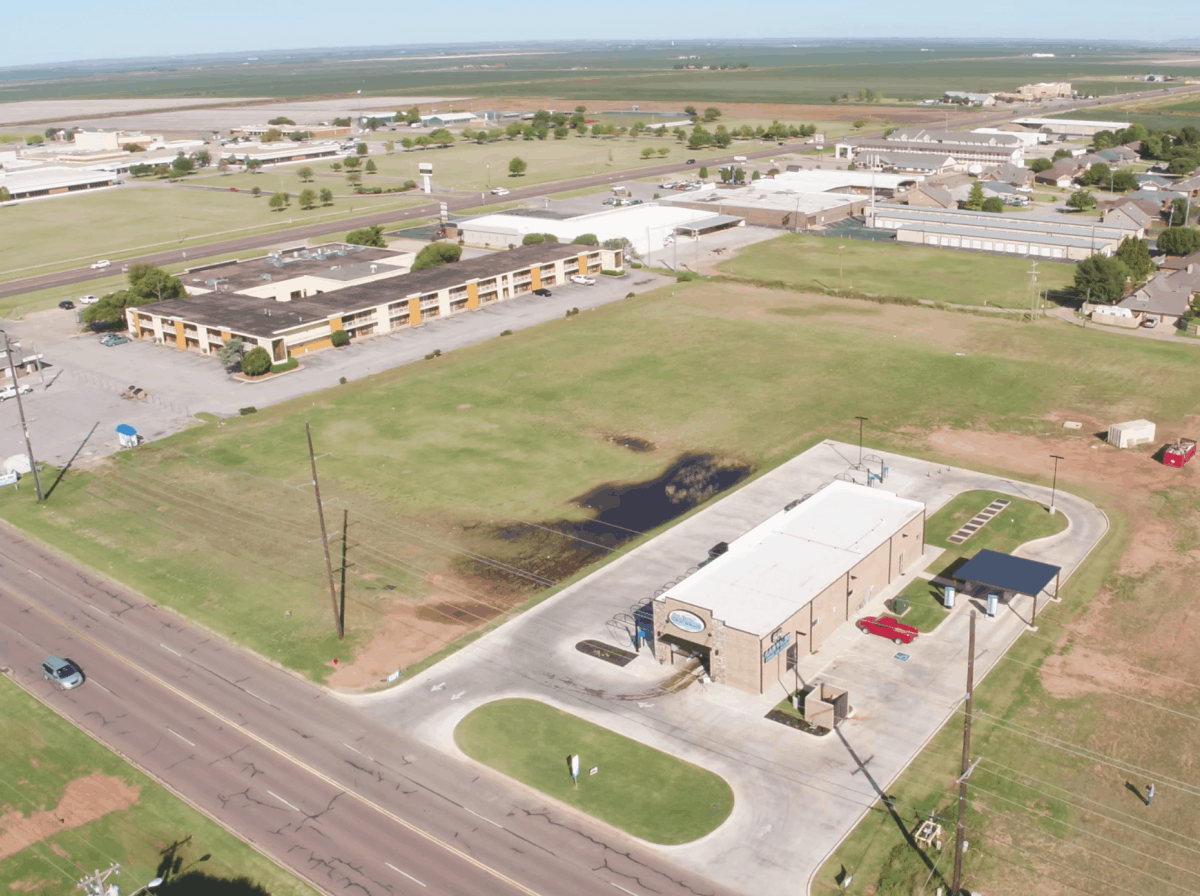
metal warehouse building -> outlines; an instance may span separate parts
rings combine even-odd
[[[880,489],[837,480],[806,499],[794,501],[773,516],[728,544],[722,543],[710,550],[710,558],[694,573],[652,601],[655,656],[665,663],[678,653],[703,659],[713,680],[755,694],[762,694],[826,639],[924,553],[925,505]]]

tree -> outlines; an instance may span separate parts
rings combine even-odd
[[[311,209],[316,204],[317,198],[316,191],[310,188],[306,188],[300,192],[298,199],[299,204],[302,209]]]
[[[296,124],[294,120],[284,116],[279,116],[268,121],[268,124],[273,125],[284,125],[293,126]]]
[[[577,105],[574,109],[575,114],[582,115],[586,112],[586,105]]]
[[[281,192],[276,192],[271,197],[268,202],[269,207],[273,210],[282,210],[288,203],[288,194]]]
[[[447,146],[455,142],[455,138],[447,128],[438,128],[430,133],[429,137],[432,142],[440,146]]]
[[[419,108],[415,105],[409,109],[405,116],[406,122],[410,124],[418,124],[421,120]]]
[[[1191,205],[1189,200],[1183,196],[1172,200],[1167,216],[1169,225],[1174,225],[1187,226],[1190,215]]]
[[[722,115],[721,111],[715,107],[708,107],[704,113],[704,120],[709,122],[714,121]]]
[[[353,170],[359,168],[363,162],[358,157],[352,156],[346,158],[342,164],[343,164],[346,169]]]
[[[670,147],[659,147],[656,151],[660,157],[666,157],[670,152]]]
[[[185,175],[189,173],[194,169],[195,165],[193,161],[185,156],[181,152],[172,162],[172,168],[174,172],[181,175]]]
[[[457,262],[461,256],[463,250],[460,246],[450,243],[432,243],[421,250],[417,255],[410,270],[417,271],[429,269],[441,266],[445,264]]]
[[[1036,174],[1048,170],[1053,167],[1053,163],[1048,159],[1043,158],[1033,159],[1029,166],[1030,170]]]
[[[515,157],[509,161],[508,169],[511,177],[516,177],[524,175],[527,170],[527,163],[519,157]]]
[[[1098,151],[1111,148],[1117,144],[1116,136],[1112,130],[1100,130],[1093,135],[1092,146],[1095,151]]]
[[[1052,162],[1056,162],[1068,158],[1072,157],[1071,151],[1065,148],[1060,148],[1052,155]]]
[[[197,167],[203,168],[209,166],[211,162],[211,154],[206,150],[197,150],[191,157]]]
[[[0,186],[0,202],[6,202],[11,201],[12,197],[10,192],[7,187]]]
[[[352,171],[346,175],[347,182],[352,185],[357,185],[361,183],[362,179],[362,174],[356,171]]]
[[[227,367],[240,361],[242,352],[243,340],[237,336],[224,342],[223,346],[218,352],[218,360],[223,366]]]
[[[408,137],[404,137],[400,142],[403,149],[407,150],[411,150],[414,145],[414,140]]]
[[[1133,237],[1128,237],[1123,240],[1114,256],[1125,265],[1133,281],[1138,284],[1145,282],[1151,271],[1152,265],[1146,240]]]
[[[348,116],[343,118],[334,118],[331,124],[335,127],[351,127],[351,120]]]
[[[1194,156],[1188,155],[1181,155],[1171,160],[1168,166],[1168,173],[1176,175],[1187,175],[1192,173],[1197,166],[1197,162]]]
[[[336,161],[330,164],[331,171],[340,172],[343,168],[342,163]]]
[[[185,298],[188,294],[181,280],[154,265],[143,263],[131,264],[126,274],[128,286],[127,291],[146,303]]]
[[[346,242],[353,245],[381,248],[386,248],[387,244],[383,236],[383,225],[375,225],[368,227],[360,228],[349,232],[346,237]]]
[[[1139,185],[1135,175],[1132,171],[1126,170],[1119,170],[1113,174],[1110,184],[1113,191],[1122,192],[1126,192],[1137,189]]]
[[[1074,277],[1074,286],[1077,293],[1088,298],[1092,301],[1111,304],[1117,302],[1124,294],[1129,272],[1124,263],[1117,259],[1096,255],[1081,261],[1076,267]]]
[[[349,344],[351,340],[349,333],[343,329],[334,331],[331,336],[331,342],[332,346],[338,348],[343,347]]]
[[[319,191],[319,200],[323,206],[328,206],[333,204],[333,194],[331,189],[327,188],[324,188]]]
[[[641,157],[644,159],[648,159],[653,156],[655,151],[653,147],[644,147],[641,151]]]
[[[1158,236],[1156,241],[1158,249],[1168,255],[1175,256],[1184,256],[1200,250],[1200,232],[1194,228],[1181,226],[1175,226],[1162,231]]]
[[[857,119],[852,123],[852,127],[856,130],[860,130],[862,128],[868,123],[866,119]]]
[[[1068,207],[1081,212],[1096,207],[1096,199],[1091,193],[1085,190],[1080,190],[1071,194],[1065,203]]]
[[[373,132],[382,126],[382,121],[376,117],[370,117],[365,124],[366,128]]]
[[[305,166],[297,170],[297,174],[303,182],[312,182],[314,175],[313,168]]]
[[[262,188],[256,184],[251,190],[251,193],[254,198],[259,198],[262,194]]]
[[[277,128],[271,128],[260,137],[260,141],[263,143],[268,143],[281,141],[283,136],[282,131]]]
[[[376,163],[372,160],[368,159],[364,168],[364,171],[369,174],[377,173],[377,168]]]
[[[589,233],[581,234],[572,240],[572,245],[599,246],[599,239],[595,234]]]
[[[368,145],[364,142],[359,142],[356,147],[355,151],[358,156],[364,156],[368,154],[369,150]]]
[[[554,138],[559,140],[564,139],[569,135],[569,129],[565,126],[556,127],[553,132]]]
[[[974,211],[978,211],[982,209],[984,201],[984,197],[981,183],[977,181],[973,183],[969,196],[964,205],[965,209]]]
[[[241,364],[243,374],[252,377],[264,375],[269,371],[272,365],[272,359],[266,349],[261,346],[256,346],[243,356]]]
[[[395,140],[390,140],[385,142],[385,149],[387,154],[389,155],[393,153],[395,148]]]
[[[1110,167],[1105,163],[1095,163],[1078,178],[1080,184],[1087,185],[1094,185],[1107,186],[1112,172]]]
[[[983,212],[994,213],[1002,213],[1004,210],[1004,203],[999,197],[989,197],[983,201],[981,208]]]
[[[541,244],[545,242],[545,235],[541,234],[532,234],[526,234],[522,241],[522,246]]]
[[[701,166],[698,174],[700,179],[704,179],[708,177],[708,170],[706,166]]]
[[[697,109],[691,105],[686,105],[683,110],[686,115],[695,119],[698,115]]]

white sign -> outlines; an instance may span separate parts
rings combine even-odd
[[[421,162],[418,166],[419,173],[424,174],[432,174],[433,170],[433,167],[431,163]]]
[[[12,485],[16,485],[19,479],[18,475],[15,471],[4,474],[0,477],[0,487]]]
[[[668,615],[668,619],[672,625],[686,632],[693,633],[698,633],[703,631],[706,627],[704,621],[696,615],[686,610],[675,610]]]
[[[821,133],[814,134],[814,139],[817,144],[823,144],[825,141],[825,134]]]
[[[590,775],[596,775],[598,772],[598,767],[592,767],[589,772]]]
[[[578,778],[580,770],[579,755],[572,755],[570,763],[571,774],[573,778]]]
[[[402,675],[402,670],[397,670],[388,675],[386,679],[387,683],[392,683],[400,679]]]

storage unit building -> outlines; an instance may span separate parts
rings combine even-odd
[[[1121,449],[1152,442],[1155,438],[1155,423],[1142,419],[1110,425],[1107,442]]]

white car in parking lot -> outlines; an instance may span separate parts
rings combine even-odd
[[[101,269],[109,267],[111,265],[111,261],[107,260],[99,260],[91,265],[91,269]]]
[[[80,305],[90,305],[98,303],[99,299],[93,295],[84,295],[78,300]]]
[[[4,400],[16,397],[18,393],[15,385],[10,385],[0,390],[0,400]],[[33,392],[32,386],[25,384],[21,384],[19,390],[21,394],[28,394]]]
[[[590,286],[595,284],[596,281],[592,278],[581,275],[572,275],[570,278],[571,282],[580,285]]]

